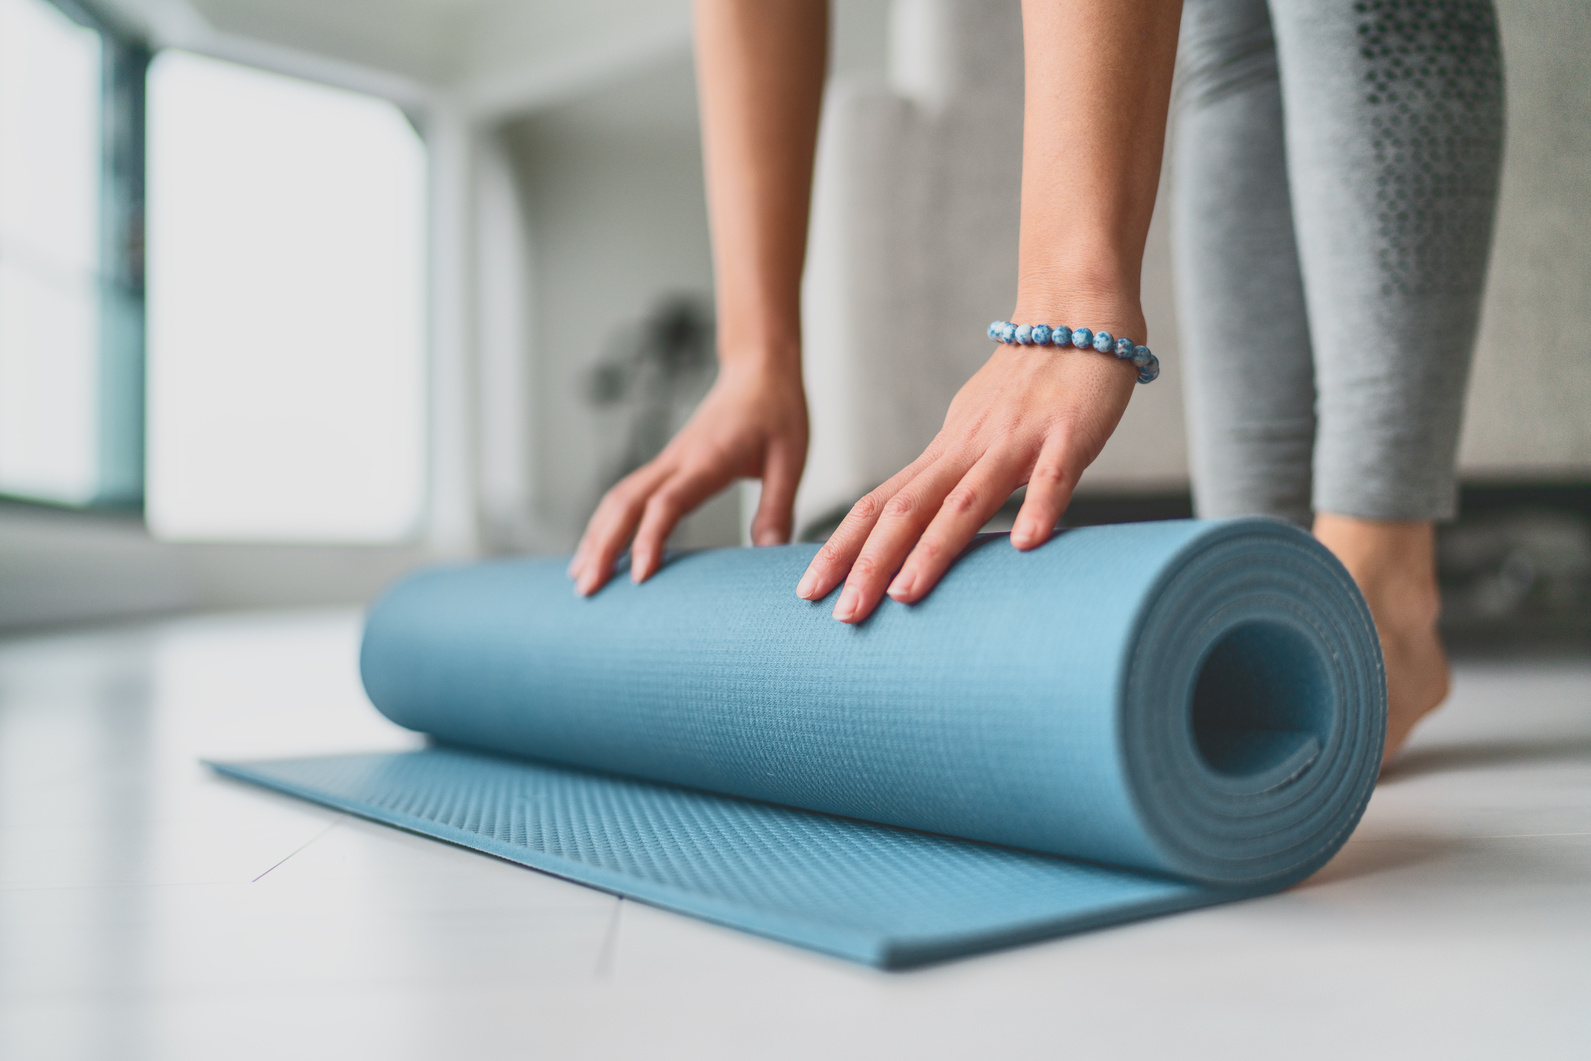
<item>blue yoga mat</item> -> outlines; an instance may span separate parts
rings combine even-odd
[[[854,628],[831,620],[832,601],[802,602],[793,589],[816,546],[710,551],[675,556],[644,586],[620,577],[589,600],[574,597],[561,560],[515,560],[424,572],[392,588],[370,611],[360,662],[370,700],[393,721],[432,736],[433,746],[418,752],[215,765],[223,773],[661,906],[858,961],[897,967],[1286,888],[1322,866],[1347,840],[1376,780],[1386,722],[1379,642],[1363,600],[1342,566],[1306,533],[1275,521],[1154,522],[1073,530],[1026,554],[998,535],[980,539],[922,603],[889,602]]]

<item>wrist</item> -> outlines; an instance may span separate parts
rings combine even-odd
[[[799,371],[801,352],[799,305],[768,304],[768,300],[733,299],[721,297],[717,331],[717,352],[721,366],[737,365],[752,370],[775,372]]]
[[[1105,330],[1118,337],[1127,336],[1139,344],[1147,344],[1149,339],[1146,322],[1141,305],[1138,278],[1106,264],[1093,267],[1045,270],[1025,269],[1019,279],[1016,305],[1010,320],[1016,323],[1064,324],[1070,327],[1086,327],[1093,331]]]
[[[779,382],[794,382],[797,386],[801,386],[802,372],[799,340],[779,342],[741,343],[720,343],[718,350],[720,374],[724,376]]]
[[[1125,305],[1106,300],[1092,301],[1081,297],[1027,302],[1019,301],[1009,320],[1017,324],[1064,326],[1072,329],[1085,328],[1093,333],[1108,332],[1114,339],[1129,338],[1137,345],[1150,346],[1147,324],[1140,308],[1135,305]]]
[[[1019,298],[1009,322],[1002,324],[1009,343],[1013,333],[1018,344],[1074,346],[1091,346],[1090,356],[1100,353],[1109,354],[1110,369],[1099,369],[1104,372],[1113,371],[1129,384],[1151,382],[1160,375],[1158,361],[1146,349],[1149,331],[1135,290],[1129,291],[1122,282],[1056,280],[1040,283],[1029,282],[1019,287]],[[999,338],[991,326],[991,338]]]

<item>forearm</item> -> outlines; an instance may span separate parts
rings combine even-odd
[[[1025,104],[1018,294],[1014,320],[1103,328],[1147,342],[1139,300],[1142,258],[1158,185],[1181,10],[1181,0],[1097,0],[1091,3],[1058,3],[1053,0],[1024,0]]]
[[[1139,296],[1142,256],[1156,194],[1180,15],[1181,0],[1024,0],[1026,90],[1018,295],[1014,320],[1103,330],[1142,342],[1148,339]],[[858,623],[874,612],[885,592],[901,603],[917,603],[1019,485],[1028,487],[1009,539],[1019,549],[1034,549],[1050,537],[1086,467],[1096,458],[1125,409],[1137,375],[1131,362],[1082,351],[1051,351],[1001,343],[984,367],[960,389],[936,438],[916,461],[857,503],[814,558],[796,591],[807,600],[820,599],[845,580],[833,614],[842,621]]]
[[[698,76],[718,316],[720,358],[725,364],[762,362],[781,369],[799,368],[800,333],[799,292],[805,249],[813,163],[827,51],[827,0],[697,0],[695,10]]]

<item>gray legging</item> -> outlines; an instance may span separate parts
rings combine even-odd
[[[1186,0],[1179,61],[1174,196],[1174,241],[1195,495],[1200,515],[1268,514],[1307,523],[1312,510],[1380,520],[1441,520],[1455,512],[1454,462],[1463,398],[1489,249],[1500,167],[1503,113],[1500,50],[1491,0],[1204,0]]]

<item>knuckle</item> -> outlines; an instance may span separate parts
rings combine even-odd
[[[640,510],[648,498],[638,484],[626,484],[622,483],[612,489],[599,508],[599,512],[609,519],[621,519]]]
[[[701,478],[705,479],[718,477],[731,462],[730,456],[717,450],[698,450],[679,462],[676,474],[688,479]]]
[[[883,506],[882,517],[896,519],[910,516],[918,506],[917,500],[911,492],[903,491],[896,494]]]
[[[879,516],[882,504],[876,492],[867,494],[854,504],[847,518],[860,522],[870,522]]]
[[[1066,469],[1060,462],[1052,460],[1041,460],[1035,467],[1030,477],[1030,483],[1044,485],[1055,485],[1064,482],[1067,477]]]
[[[651,466],[643,466],[620,479],[609,491],[609,496],[630,499],[644,496],[648,491],[648,484],[654,481],[651,473]]]
[[[937,536],[925,536],[918,544],[914,550],[914,562],[932,567],[942,558],[946,551],[945,542]]]
[[[868,580],[873,578],[879,573],[880,567],[877,559],[867,554],[858,558],[853,565],[851,571],[851,578],[861,580]]]
[[[815,560],[825,566],[832,567],[844,563],[844,553],[840,545],[831,538],[818,551]]]
[[[965,515],[970,513],[979,505],[981,498],[976,488],[968,485],[959,485],[946,496],[942,508],[952,515]]]
[[[1057,460],[1063,455],[1073,453],[1087,446],[1093,433],[1086,425],[1080,424],[1071,416],[1059,418],[1052,426],[1047,437],[1046,444]]]
[[[681,507],[680,497],[674,490],[660,490],[652,495],[646,503],[646,518],[650,520],[669,519],[676,515]]]
[[[615,535],[615,520],[598,513],[593,516],[580,543],[578,551],[582,553],[601,547],[607,540]]]

